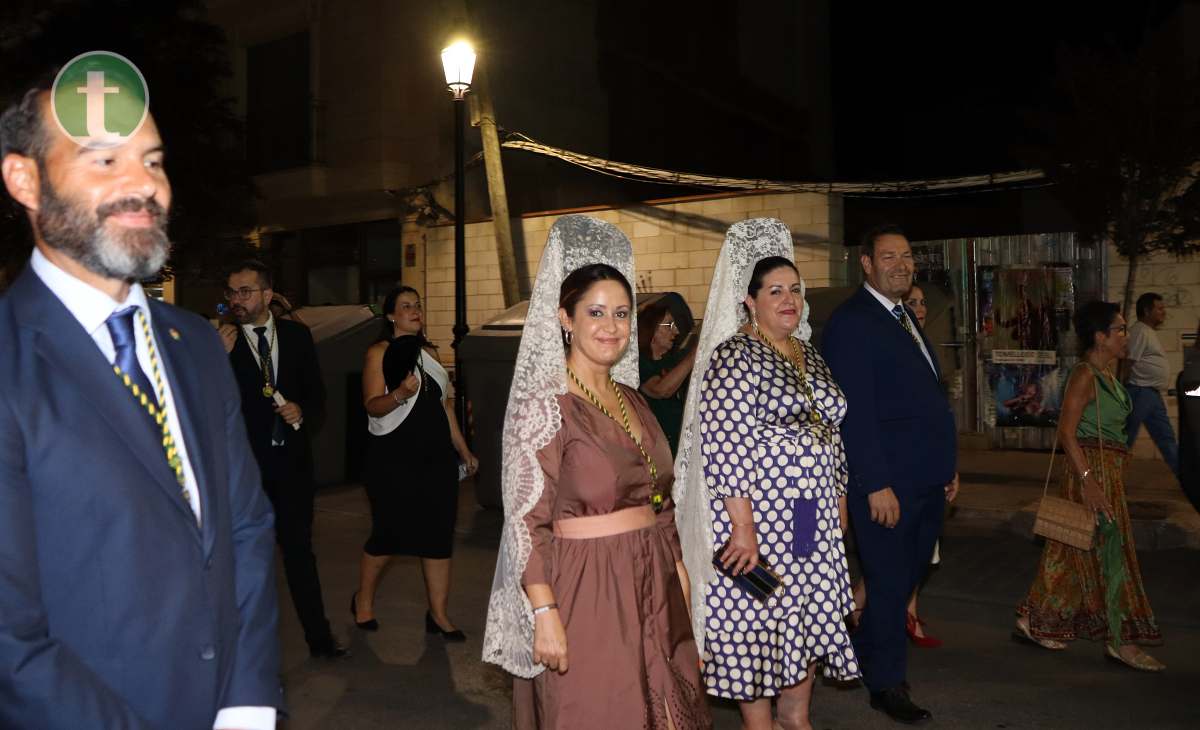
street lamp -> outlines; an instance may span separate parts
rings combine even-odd
[[[448,89],[453,92],[455,101],[462,101],[471,84],[476,55],[470,43],[464,40],[460,40],[443,49],[441,56]]]
[[[462,365],[459,353],[461,343],[469,331],[466,319],[465,261],[465,177],[464,152],[465,96],[470,87],[476,56],[470,44],[464,40],[460,40],[443,49],[441,55],[447,86],[453,95],[455,138],[455,304],[456,312],[452,346],[455,352],[455,405],[460,427],[465,435],[468,430],[463,384]]]

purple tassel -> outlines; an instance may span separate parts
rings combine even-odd
[[[793,500],[792,508],[793,514],[791,552],[794,556],[802,557],[810,555],[816,550],[817,544],[816,536],[817,520],[817,500],[798,498]]]

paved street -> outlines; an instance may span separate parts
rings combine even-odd
[[[1166,646],[1151,650],[1170,667],[1164,675],[1140,674],[1103,660],[1100,646],[1083,641],[1059,654],[1011,643],[1012,610],[1032,576],[1040,547],[1004,528],[984,530],[970,520],[951,520],[943,546],[943,563],[922,594],[921,609],[933,633],[947,642],[940,650],[912,650],[910,677],[916,699],[934,711],[936,728],[1200,728],[1196,689],[1200,676],[1200,552],[1181,549],[1148,551],[1140,555],[1148,591],[1166,637]],[[424,601],[417,560],[399,559],[385,578],[377,603],[381,632],[370,636],[354,630],[347,607],[356,583],[358,554],[369,528],[367,504],[361,488],[343,487],[323,491],[317,501],[316,540],[327,607],[337,633],[348,640],[354,657],[332,665],[310,660],[282,581],[285,679],[292,715],[284,730],[361,730],[381,728],[509,728],[509,689],[506,675],[479,660],[481,634],[492,573],[499,514],[477,509],[469,486],[463,490],[451,613],[470,639],[465,645],[446,645],[423,634]],[[866,691],[859,687],[842,688],[826,684],[817,688],[813,718],[815,728],[888,728],[896,726],[867,707]],[[739,728],[736,707],[713,703],[717,728]]]

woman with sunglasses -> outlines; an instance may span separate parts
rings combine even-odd
[[[1076,638],[1104,641],[1106,657],[1136,670],[1156,672],[1166,667],[1138,646],[1162,644],[1162,637],[1142,584],[1125,493],[1124,474],[1130,455],[1126,445],[1125,421],[1131,409],[1130,397],[1113,373],[1113,367],[1127,352],[1127,328],[1117,305],[1094,300],[1079,308],[1074,317],[1082,361],[1071,370],[1064,392],[1057,437],[1065,455],[1059,496],[1092,509],[1097,521],[1095,544],[1090,550],[1082,550],[1054,540],[1046,540],[1036,576],[1025,599],[1018,607],[1014,639],[1050,650],[1064,650]]]
[[[640,389],[669,441],[672,454],[677,453],[684,408],[684,386],[690,377],[695,360],[696,349],[692,346],[686,352],[674,346],[680,332],[666,300],[660,300],[640,313],[638,331]]]

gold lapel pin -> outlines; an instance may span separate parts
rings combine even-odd
[[[178,341],[181,339],[181,335],[179,331],[174,328],[169,328],[169,334],[172,339]]]

